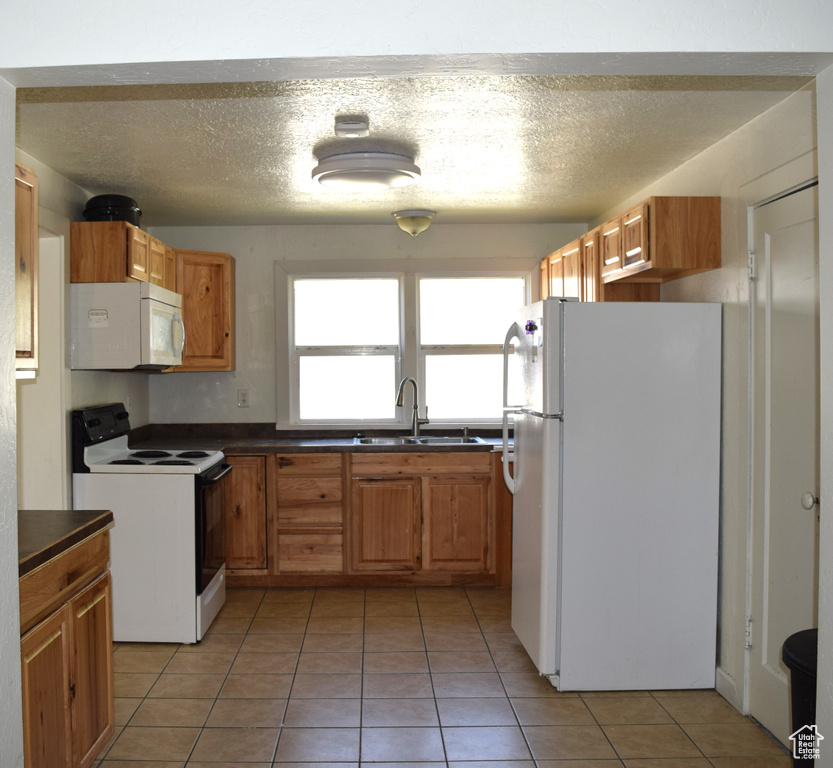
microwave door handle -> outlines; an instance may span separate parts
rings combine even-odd
[[[179,354],[181,358],[184,348],[186,339],[185,338],[186,334],[184,324],[182,318],[179,314],[174,314],[173,319],[179,326],[180,330],[180,339]],[[173,337],[172,340],[175,344],[175,340]],[[173,336],[173,329],[172,334]]]

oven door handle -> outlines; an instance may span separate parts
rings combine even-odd
[[[233,468],[233,466],[229,464],[223,464],[217,473],[209,477],[200,477],[200,482],[202,486],[207,486],[215,484],[229,473]]]

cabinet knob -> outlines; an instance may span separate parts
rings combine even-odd
[[[806,510],[810,510],[819,503],[819,499],[811,492],[808,491],[802,494],[801,499],[801,503],[802,507]]]

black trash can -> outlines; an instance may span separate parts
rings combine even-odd
[[[816,696],[818,629],[808,629],[796,633],[787,638],[782,647],[782,660],[790,671],[791,728],[793,733],[805,726],[814,726],[816,714]],[[807,760],[794,759],[794,766],[805,766],[809,764]]]

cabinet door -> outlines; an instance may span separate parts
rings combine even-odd
[[[165,255],[164,278],[163,287],[172,291],[176,291],[176,251],[172,248],[165,246]]]
[[[132,225],[127,224],[127,277],[144,282],[149,282],[151,254],[150,256],[150,235]]]
[[[109,571],[69,602],[71,646],[71,705],[73,766],[89,766],[114,732],[113,670],[112,665],[111,578]]]
[[[226,456],[226,461],[234,467],[225,484],[226,492],[226,566],[228,570],[247,569],[265,569],[267,565],[266,460],[264,456],[241,456]]]
[[[490,510],[490,477],[432,477],[422,479],[423,513],[423,570],[438,570],[462,572],[480,572],[490,570],[491,515]]]
[[[352,552],[351,565],[353,571],[412,571],[420,568],[420,493],[419,478],[387,479],[367,479],[359,478],[352,481]]]
[[[234,331],[234,293],[235,289],[234,272],[235,260],[228,254],[178,250],[176,287],[183,299],[183,318],[185,326],[186,338],[182,365],[176,368],[180,371],[223,371],[234,370],[235,364]]]
[[[549,255],[548,259],[549,265],[549,283],[548,296],[553,297],[562,297],[564,293],[563,266],[562,254],[561,249]]]
[[[166,245],[154,237],[149,237],[149,282],[162,287],[168,287],[165,285],[166,253]]]
[[[15,168],[15,329],[16,369],[37,370],[38,306],[38,181],[34,173],[27,167],[16,163]]]
[[[540,277],[540,299],[542,300],[548,298],[549,294],[549,259],[545,257],[539,265]]]
[[[71,765],[70,668],[69,611],[64,607],[36,626],[21,638],[21,652],[24,742],[24,763],[27,768],[67,768]]]
[[[648,205],[644,203],[625,213],[622,218],[622,249],[623,269],[649,261]]]
[[[562,256],[563,282],[563,296],[573,298],[581,298],[580,270],[580,242],[577,240],[561,250]]]
[[[599,252],[599,230],[598,228],[581,237],[581,263],[582,301],[601,301],[600,283]]]
[[[621,218],[616,219],[605,223],[600,230],[600,263],[601,273],[603,276],[617,271],[622,268],[622,243]]]

